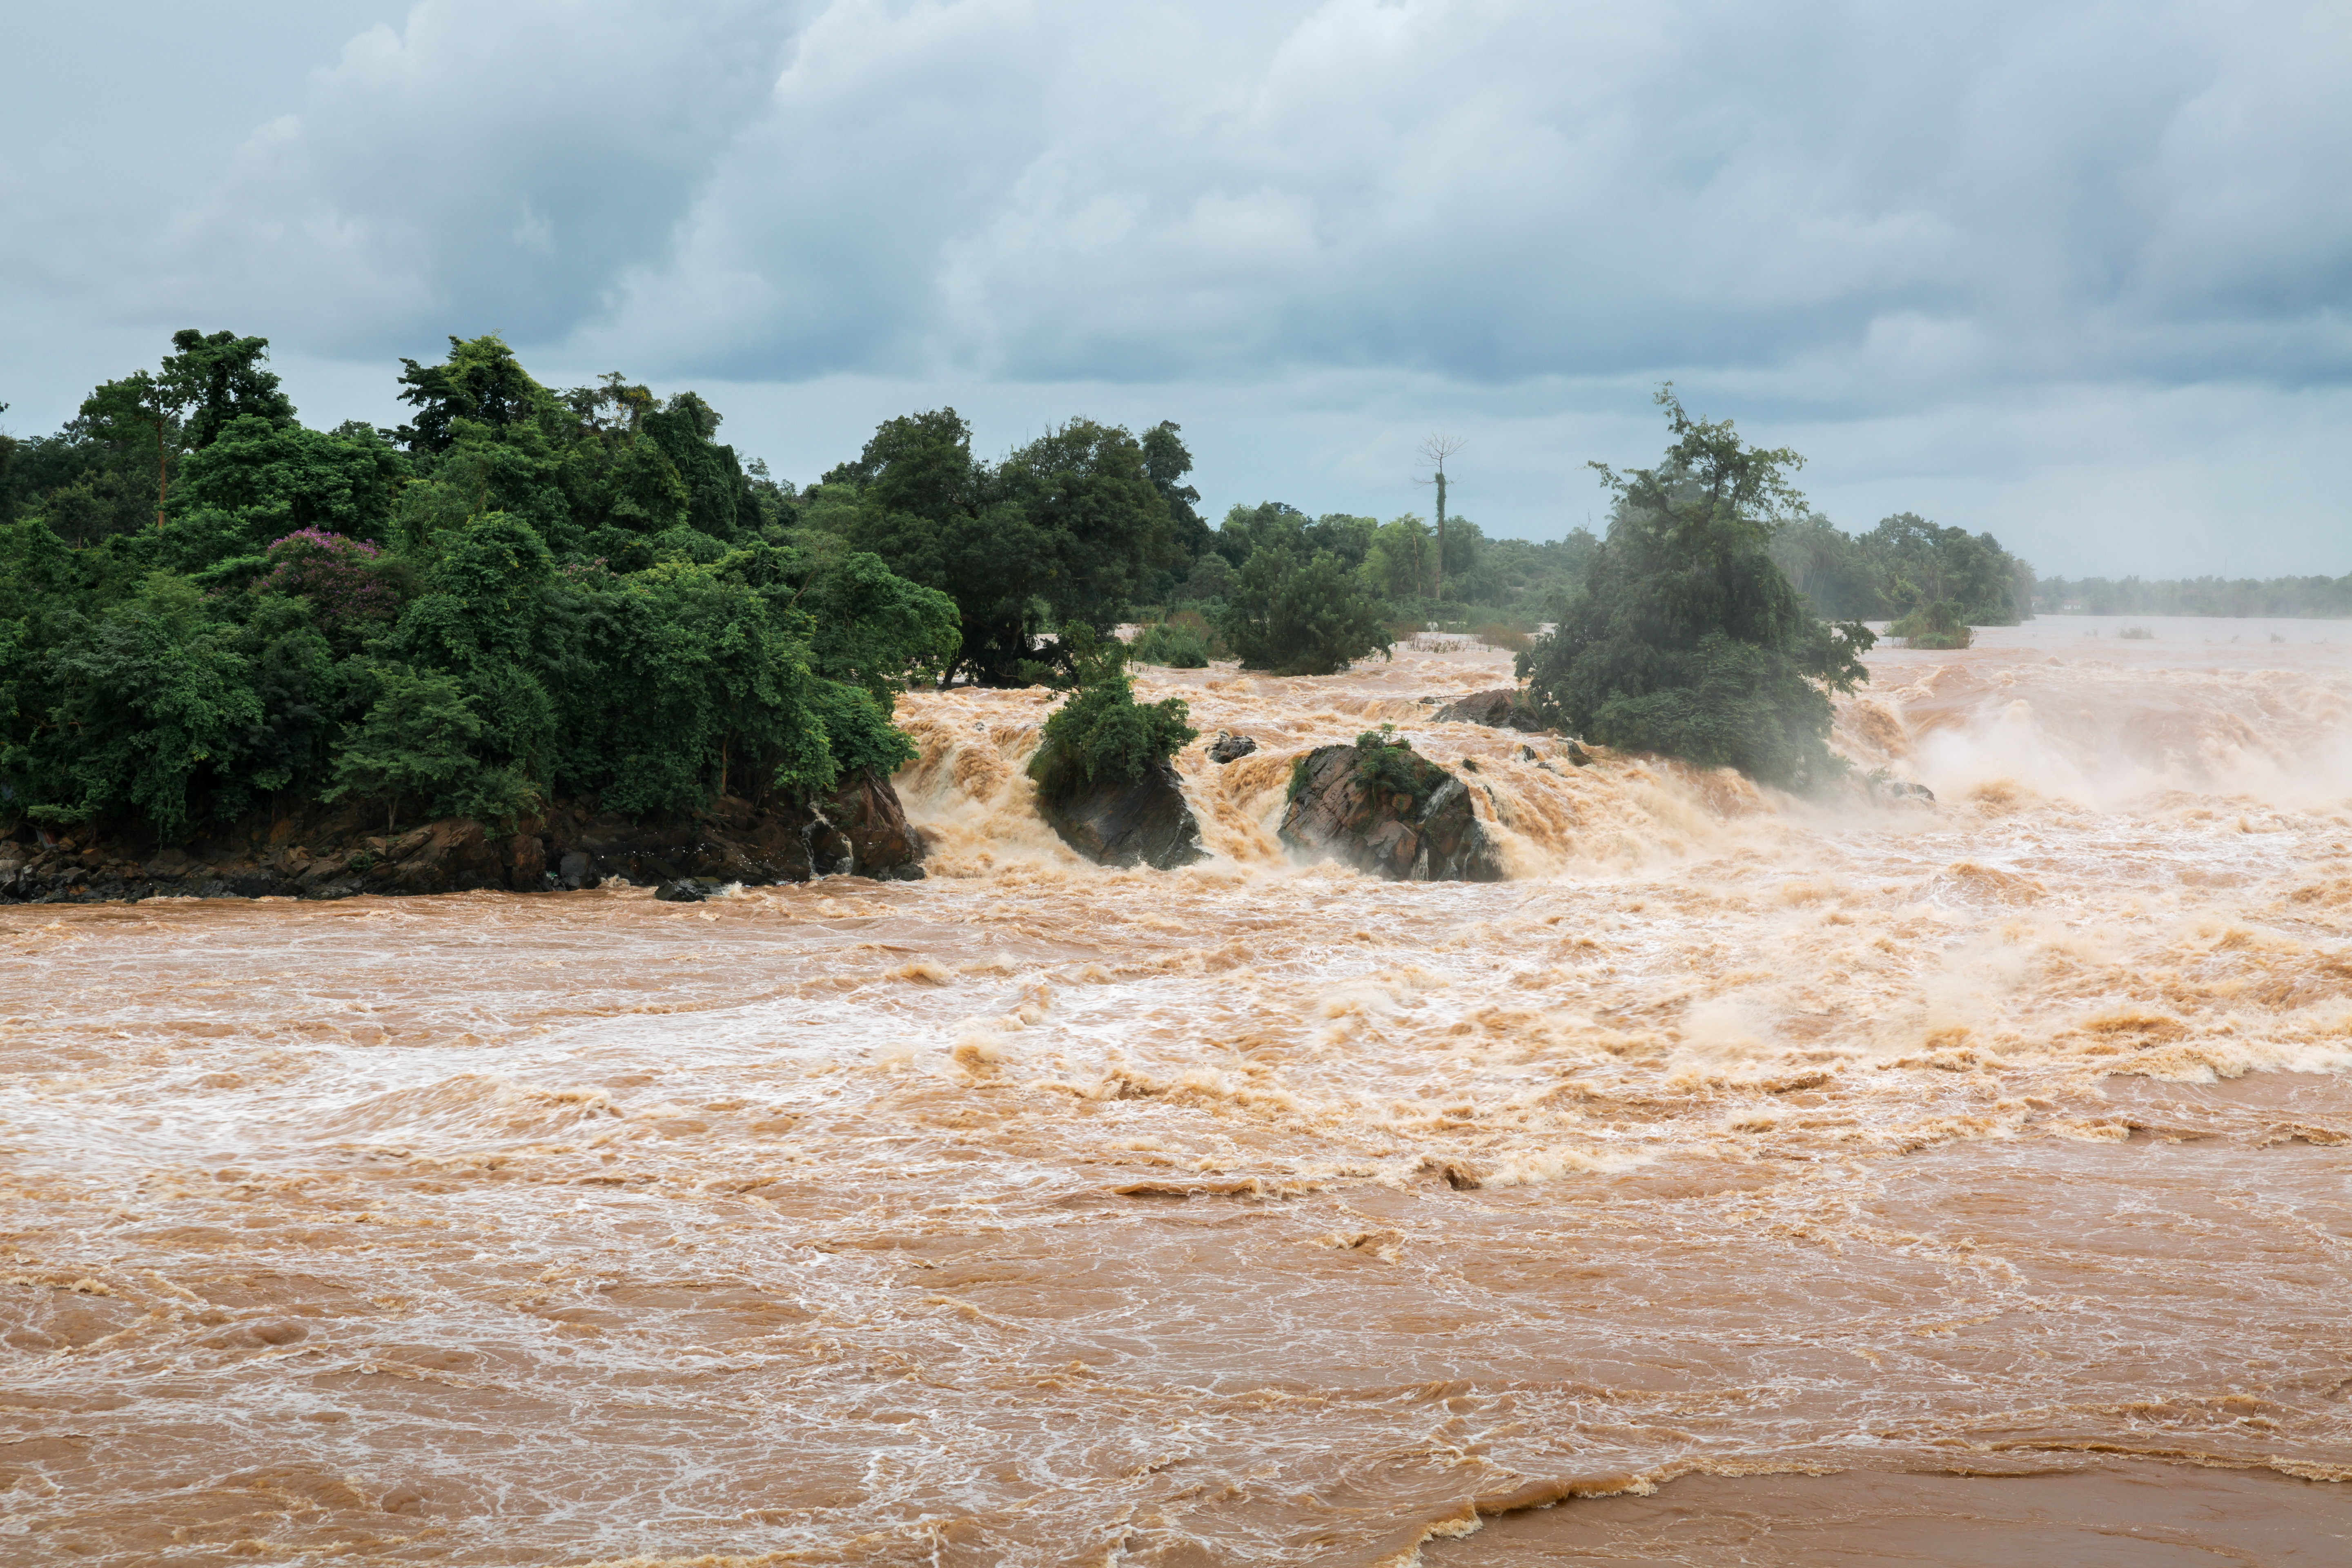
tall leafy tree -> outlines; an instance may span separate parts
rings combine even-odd
[[[268,339],[221,331],[207,334],[185,328],[173,334],[173,353],[163,359],[161,383],[173,390],[185,415],[185,437],[193,450],[205,449],[238,419],[255,418],[273,426],[291,426],[297,410],[280,388],[278,375],[262,366],[268,356]]]
[[[1169,504],[1147,466],[1142,444],[1123,428],[1073,419],[990,466],[971,458],[970,426],[950,408],[891,420],[880,426],[856,461],[829,471],[823,492],[804,503],[803,515],[885,562],[893,573],[949,594],[958,605],[962,640],[955,666],[989,683],[1022,683],[1040,651],[1040,636],[1059,626],[1084,625],[1105,630],[1118,622],[1150,576],[1178,560]]]
[[[1517,658],[1534,700],[1549,716],[1608,745],[1674,754],[1705,766],[1732,765],[1767,783],[1793,786],[1821,782],[1840,769],[1825,747],[1832,714],[1826,692],[1849,690],[1868,677],[1860,658],[1874,639],[1857,621],[1832,626],[1821,620],[1776,564],[1769,549],[1775,524],[1804,515],[1803,500],[1790,478],[1803,460],[1789,448],[1755,448],[1740,439],[1731,423],[1689,416],[1668,385],[1656,395],[1674,439],[1658,467],[1619,472],[1593,464],[1616,498],[1615,517],[1578,591],[1559,607],[1556,627]]]
[[[413,421],[399,427],[398,436],[414,449],[435,453],[446,449],[457,438],[458,420],[471,421],[496,430],[530,420],[553,403],[551,395],[525,371],[499,333],[489,333],[467,341],[451,335],[448,359],[431,367],[404,357],[400,399],[417,410]]]
[[[79,414],[88,432],[98,440],[118,444],[152,447],[154,455],[157,491],[155,520],[158,528],[163,526],[170,489],[169,464],[182,446],[181,415],[186,404],[185,391],[141,369],[123,378],[100,384],[81,405]]]
[[[406,796],[444,810],[466,805],[464,786],[481,766],[473,751],[483,727],[458,679],[446,672],[388,666],[377,672],[379,694],[336,763],[334,784],[323,793],[330,801],[357,796],[381,798],[386,803],[386,833],[395,829],[401,799]]]

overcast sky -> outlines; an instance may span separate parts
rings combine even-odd
[[[1586,458],[1646,463],[1661,447],[1651,388],[1671,377],[1691,406],[1808,455],[1803,488],[1846,529],[1905,509],[1999,537],[2049,574],[2352,572],[2352,7],[2333,4],[1421,3],[656,0],[226,0],[16,9],[0,138],[0,424],[21,436],[55,428],[95,382],[152,362],[179,325],[265,334],[307,421],[394,420],[396,355],[436,359],[448,335],[502,331],[542,381],[571,385],[606,370],[709,396],[740,449],[803,481],[851,455],[884,416],[952,403],[997,452],[1069,416],[1183,425],[1209,508],[1279,498],[1311,512],[1426,510],[1412,448],[1433,431],[1465,437],[1453,498],[1491,533],[1550,538],[1601,513]]]

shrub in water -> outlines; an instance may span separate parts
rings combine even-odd
[[[1196,737],[1198,731],[1188,725],[1189,706],[1176,698],[1148,704],[1136,702],[1124,667],[1129,651],[1115,639],[1097,638],[1088,627],[1074,626],[1064,633],[1076,674],[1076,690],[1045,721],[1039,748],[1027,771],[1047,798],[1066,798],[1087,784],[1133,782]]]
[[[1957,601],[1941,600],[1916,607],[1889,626],[1889,636],[1904,638],[1906,647],[1916,649],[1958,649],[1971,647],[1974,628],[1968,625]]]
[[[1618,500],[1608,539],[1591,553],[1580,588],[1558,603],[1556,627],[1515,659],[1518,674],[1530,679],[1529,699],[1545,719],[1612,747],[1664,752],[1703,766],[1731,765],[1767,784],[1805,786],[1839,774],[1844,764],[1826,750],[1832,713],[1828,692],[1850,690],[1868,677],[1860,658],[1875,639],[1860,623],[1823,624],[1768,553],[1774,522],[1801,513],[1802,500],[1785,477],[1801,461],[1792,451],[1748,448],[1727,422],[1696,420],[1665,391],[1660,392],[1675,440],[1660,467],[1621,474],[1602,469]]]
[[[1408,741],[1394,738],[1393,725],[1383,725],[1381,731],[1360,732],[1356,742],[1358,752],[1353,773],[1358,784],[1375,795],[1408,796],[1417,810],[1444,777],[1443,772],[1417,756]]]
[[[1211,660],[1206,640],[1195,628],[1171,621],[1146,626],[1129,646],[1129,657],[1132,662],[1175,668],[1205,668]]]

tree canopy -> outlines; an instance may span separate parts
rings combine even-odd
[[[49,826],[136,817],[168,842],[274,801],[362,798],[399,809],[514,818],[552,797],[591,796],[626,814],[687,810],[723,795],[804,799],[859,768],[890,772],[914,754],[890,720],[895,691],[943,670],[959,647],[955,603],[836,539],[782,527],[782,488],[759,483],[716,437],[720,416],[690,391],[663,401],[616,376],[559,396],[534,381],[499,338],[454,339],[442,364],[404,363],[399,385],[415,417],[399,431],[304,427],[264,366],[265,339],[186,331],[160,366],[109,383],[37,457],[142,446],[168,464],[148,491],[161,518],[135,530],[104,525],[110,467],[54,462],[55,482],[0,525],[0,813]]]
[[[1705,766],[1731,765],[1764,782],[1794,787],[1820,782],[1839,771],[1826,746],[1832,714],[1826,691],[1849,689],[1867,678],[1860,658],[1874,639],[1857,621],[1828,625],[1790,583],[1769,552],[1776,525],[1805,512],[1790,477],[1802,461],[1792,450],[1748,447],[1728,422],[1693,418],[1667,387],[1657,395],[1674,440],[1657,467],[1618,472],[1594,463],[1616,501],[1608,536],[1594,552],[1579,590],[1559,604],[1557,625],[1517,659],[1539,710],[1606,745],[1675,755]]]

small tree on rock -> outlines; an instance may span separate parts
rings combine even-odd
[[[1125,672],[1126,648],[1115,638],[1100,639],[1087,626],[1066,627],[1063,637],[1076,683],[1076,690],[1046,719],[1029,773],[1047,798],[1066,798],[1087,784],[1107,782],[1134,782],[1193,740],[1199,732],[1189,725],[1189,705],[1177,698],[1147,704],[1134,700],[1131,679]]]
[[[1824,623],[1769,553],[1776,524],[1805,515],[1804,502],[1787,477],[1803,461],[1790,449],[1755,449],[1738,438],[1730,422],[1694,419],[1668,387],[1657,394],[1675,439],[1658,468],[1619,472],[1593,463],[1618,500],[1608,539],[1591,556],[1580,591],[1558,605],[1556,628],[1517,657],[1517,668],[1545,715],[1608,745],[1675,755],[1703,766],[1731,765],[1763,782],[1791,787],[1820,782],[1843,769],[1825,747],[1832,714],[1827,692],[1850,690],[1868,677],[1860,658],[1875,639],[1859,622]]]

